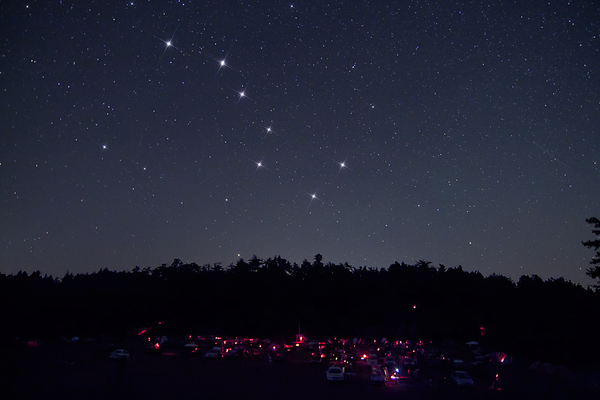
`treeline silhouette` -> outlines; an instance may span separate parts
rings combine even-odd
[[[117,272],[104,269],[97,272],[54,278],[37,272],[12,275],[0,274],[0,295],[2,299],[2,335],[6,338],[41,338],[47,340],[63,337],[134,336],[143,327],[173,335],[231,335],[292,339],[300,324],[303,333],[309,337],[347,337],[432,340],[438,342],[452,338],[457,344],[473,339],[490,348],[536,360],[572,365],[589,364],[600,355],[596,328],[600,307],[600,293],[562,278],[543,280],[537,276],[522,276],[517,283],[506,277],[493,274],[485,278],[481,273],[464,271],[461,266],[451,268],[431,266],[430,262],[420,261],[413,265],[397,262],[386,268],[353,267],[347,264],[322,263],[322,255],[315,255],[313,262],[292,263],[278,256],[263,260],[256,257],[227,266],[187,264],[176,258],[171,265]]]

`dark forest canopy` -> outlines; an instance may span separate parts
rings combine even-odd
[[[316,338],[341,336],[366,338],[419,339],[439,341],[450,338],[458,342],[475,339],[504,351],[569,364],[582,362],[580,349],[586,348],[586,359],[600,354],[593,326],[600,307],[600,293],[562,278],[543,280],[537,276],[522,276],[517,283],[501,275],[483,276],[480,272],[465,272],[461,266],[450,268],[441,265],[436,268],[424,260],[412,265],[396,262],[387,268],[379,269],[329,263],[323,264],[321,255],[315,255],[313,262],[305,260],[299,265],[280,258],[240,260],[230,266],[187,264],[176,258],[171,265],[117,272],[105,269],[89,274],[67,274],[60,279],[34,272],[0,276],[0,291],[2,298],[4,335],[27,337],[91,336],[132,334],[138,329],[162,322],[161,327],[171,334],[212,334],[291,338],[300,325],[305,335]],[[486,336],[481,338],[480,327],[485,327]]]

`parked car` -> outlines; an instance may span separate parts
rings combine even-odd
[[[370,353],[367,360],[367,364],[370,366],[374,366],[378,365],[378,357],[376,353]]]
[[[352,365],[349,365],[345,367],[344,372],[344,378],[347,380],[353,380],[357,379],[358,375],[356,371]]]
[[[474,383],[472,379],[468,374],[467,372],[463,371],[453,371],[451,375],[451,379],[454,384],[460,387],[469,387],[474,385]]]
[[[416,362],[416,361],[413,357],[405,356],[403,359],[403,365],[407,367],[408,368],[415,366]]]
[[[250,356],[250,351],[244,348],[233,348],[226,353],[225,356],[226,359],[233,360],[245,358]]]
[[[220,347],[213,347],[213,348],[207,351],[204,356],[206,358],[221,358],[222,356],[222,351]]]
[[[110,359],[121,360],[125,359],[126,360],[130,360],[131,356],[129,352],[123,349],[116,349],[111,353],[109,357]]]
[[[310,360],[311,363],[321,363],[323,360],[325,356],[320,350],[316,350],[311,353]]]
[[[343,381],[344,379],[344,368],[336,365],[337,366],[332,366],[327,369],[326,373],[327,381]]]
[[[398,365],[395,358],[392,356],[389,356],[385,357],[384,363],[386,366],[397,367]]]
[[[372,368],[370,376],[370,380],[371,384],[376,385],[385,385],[385,377],[381,369],[377,368]]]

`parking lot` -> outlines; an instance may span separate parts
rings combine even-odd
[[[279,362],[262,358],[233,360],[159,355],[151,356],[140,354],[128,361],[109,360],[105,353],[98,354],[93,351],[85,351],[80,348],[64,357],[63,353],[48,353],[24,358],[19,378],[14,387],[18,397],[26,399],[47,396],[65,399],[166,399],[242,399],[246,398],[279,399],[390,399],[461,398],[480,398],[481,392],[478,388],[459,391],[449,385],[440,386],[426,381],[409,380],[404,382],[388,382],[382,386],[373,386],[369,379],[369,367],[365,364],[357,364],[355,379],[337,383],[327,382],[325,377],[326,363],[311,363],[294,360]]]

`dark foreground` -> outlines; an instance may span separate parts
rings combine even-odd
[[[536,399],[540,398],[563,399],[594,398],[592,393],[550,386],[542,390],[511,392],[492,392],[484,382],[476,382],[475,387],[464,389],[443,382],[444,371],[421,369],[421,373],[430,379],[418,379],[412,378],[402,382],[390,381],[382,386],[373,386],[369,379],[369,368],[364,364],[357,365],[357,377],[338,384],[327,382],[325,376],[326,363],[312,364],[302,360],[273,361],[266,358],[232,360],[162,355],[153,356],[139,354],[129,362],[110,360],[105,353],[87,352],[82,348],[75,351],[63,349],[34,353],[23,354],[0,380],[0,398],[13,399],[145,399],[212,399],[216,400],[235,399],[345,399],[476,399],[485,398]]]

